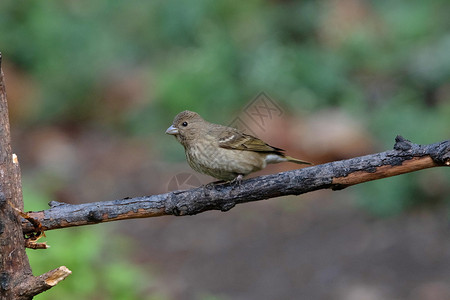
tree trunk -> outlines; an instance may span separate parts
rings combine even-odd
[[[28,298],[22,298],[15,294],[16,286],[25,281],[28,277],[32,276],[31,268],[25,251],[21,220],[13,207],[23,210],[23,203],[21,186],[20,169],[17,160],[13,158],[10,142],[10,132],[6,94],[3,73],[1,69],[1,55],[0,58],[0,257],[0,268],[1,272],[0,277],[0,294],[3,299],[30,299]]]
[[[19,212],[23,210],[23,204],[21,180],[19,164],[16,156],[12,153],[8,112],[6,93],[3,73],[1,67],[1,52],[0,55],[0,299],[11,300],[19,300],[32,299],[34,295],[42,292],[50,288],[69,275],[70,271],[65,267],[61,267],[51,271],[38,277],[33,277],[28,258],[25,251],[25,240],[22,228],[22,219]]]

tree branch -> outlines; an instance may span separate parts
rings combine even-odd
[[[43,292],[53,287],[72,273],[67,267],[63,266],[58,268],[50,271],[37,277],[31,276],[29,277],[19,285],[16,288],[16,292],[21,298],[19,299],[30,299],[34,296]]]
[[[423,146],[412,143],[397,135],[394,150],[310,167],[281,173],[253,178],[244,181],[238,186],[234,184],[228,184],[209,186],[208,185],[188,190],[171,192],[164,194],[111,201],[98,202],[74,205],[52,201],[48,210],[27,213],[40,222],[44,230],[86,225],[125,219],[153,217],[165,215],[174,215],[179,216],[196,214],[209,210],[217,210],[226,211],[241,203],[262,200],[287,195],[297,195],[321,189],[328,189],[339,190],[349,186],[369,181],[438,166],[450,166],[450,140]],[[33,227],[29,222],[24,220],[22,224],[24,233],[29,233],[33,231]]]

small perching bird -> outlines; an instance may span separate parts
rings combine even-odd
[[[174,135],[179,142],[184,146],[187,160],[192,169],[198,172],[203,173],[224,181],[241,180],[245,175],[265,168],[267,164],[283,162],[293,162],[299,164],[312,164],[304,161],[285,155],[283,149],[271,146],[260,139],[242,132],[237,129],[217,124],[210,123],[206,121],[197,113],[190,111],[183,111],[175,117],[173,123],[166,131],[167,134]]]

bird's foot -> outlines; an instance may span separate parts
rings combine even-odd
[[[210,190],[214,188],[219,185],[225,185],[229,184],[233,186],[233,190],[236,187],[240,187],[242,181],[244,176],[241,174],[240,174],[235,178],[233,179],[228,181],[224,180],[220,180],[212,182],[209,183],[204,185],[205,188]]]
[[[223,180],[219,180],[217,181],[211,182],[207,184],[204,185],[205,188],[210,189],[214,188],[217,185],[223,184],[228,182]]]
[[[239,174],[236,178],[230,181],[230,184],[234,185],[233,186],[233,190],[236,187],[240,188],[242,181],[244,176],[241,174]]]

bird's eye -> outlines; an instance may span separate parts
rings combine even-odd
[[[182,125],[184,127],[185,127],[189,124],[187,122],[183,122]]]

